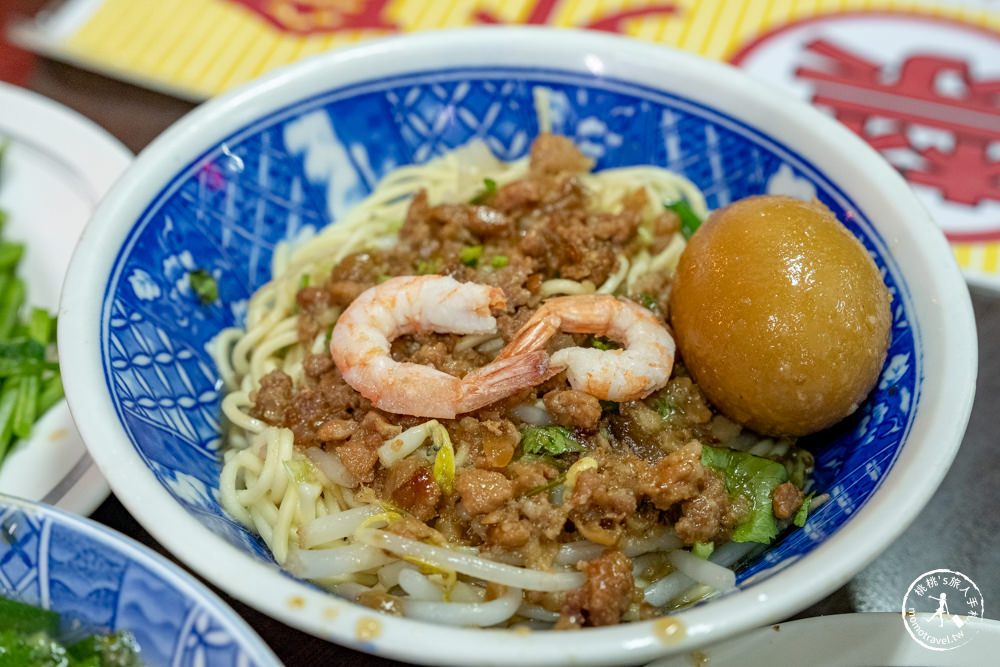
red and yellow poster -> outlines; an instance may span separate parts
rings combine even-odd
[[[1000,289],[1000,3],[988,1],[895,2],[888,0],[107,0],[69,0],[29,25],[21,25],[15,37],[38,51],[196,101],[215,95],[275,68],[319,52],[390,34],[487,24],[532,24],[610,31],[683,49],[740,66],[753,76],[784,89],[836,116],[875,147],[906,177],[951,241],[957,259],[971,282]]]

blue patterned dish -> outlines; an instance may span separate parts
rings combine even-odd
[[[94,522],[48,506],[0,495],[0,595],[59,612],[62,631],[80,634],[128,630],[136,637],[144,664],[149,667],[246,666],[281,665],[259,637],[215,595],[183,571],[150,550]]]
[[[900,534],[937,487],[957,449],[972,405],[977,344],[968,293],[942,236],[892,169],[851,133],[813,110],[761,87],[730,68],[661,48],[603,35],[565,31],[481,29],[395,39],[325,55],[287,69],[202,106],[152,144],[104,202],[77,249],[62,302],[60,337],[69,402],[87,443],[117,495],[161,542],[211,581],[263,611],[312,633],[365,650],[415,661],[458,664],[482,661],[484,650],[496,663],[636,662],[701,644],[793,613],[841,584]],[[478,137],[502,160],[523,156],[538,128],[533,99],[538,88],[547,89],[554,130],[569,136],[602,167],[649,163],[681,171],[704,191],[712,208],[750,194],[776,192],[819,198],[862,240],[882,270],[895,300],[890,357],[876,390],[855,417],[813,438],[819,486],[833,496],[801,530],[786,536],[739,570],[740,591],[661,621],[585,631],[573,636],[452,629],[371,614],[279,572],[260,542],[224,514],[218,505],[220,383],[207,349],[219,329],[241,323],[250,293],[269,278],[269,261],[276,243],[338,219],[391,168],[427,159]],[[219,279],[220,301],[201,308],[187,286],[186,273],[203,267]]]

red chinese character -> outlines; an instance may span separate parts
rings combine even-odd
[[[286,32],[306,34],[364,29],[394,31],[399,27],[383,18],[383,10],[390,0],[232,0],[255,11],[276,27]]]
[[[625,33],[625,21],[651,16],[677,13],[677,7],[671,3],[655,3],[645,7],[637,7],[603,15],[583,26],[590,29],[619,33]],[[540,25],[549,24],[560,0],[537,0],[523,23],[527,25]],[[477,10],[473,16],[479,22],[491,24],[503,23],[504,22],[491,12],[483,10]]]
[[[813,102],[833,109],[837,118],[877,149],[908,148],[922,159],[922,167],[901,170],[910,182],[934,187],[948,201],[974,206],[986,199],[1000,201],[1000,162],[988,157],[989,144],[1000,140],[1000,80],[977,81],[972,77],[967,62],[934,55],[914,54],[902,61],[896,81],[886,81],[881,66],[820,38],[807,45],[807,50],[826,59],[823,68],[800,67],[795,71],[798,77],[811,81],[815,86]],[[953,139],[953,147],[946,152],[934,147],[918,149],[911,145],[909,130],[914,127],[932,128],[948,133]],[[866,127],[871,118],[887,119],[893,123],[894,131],[873,136]],[[958,84],[958,91],[942,91],[941,82],[947,79]]]

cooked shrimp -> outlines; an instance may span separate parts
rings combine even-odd
[[[460,379],[428,366],[394,361],[390,353],[390,342],[398,336],[416,332],[471,334],[496,333],[496,320],[490,312],[506,307],[502,289],[474,283],[461,283],[449,277],[429,275],[395,277],[363,292],[340,315],[331,335],[330,348],[334,362],[348,384],[383,410],[394,413],[445,419],[483,407],[524,388],[537,384],[550,376],[548,357],[544,350],[530,350],[523,354],[511,355],[476,370]]]
[[[497,361],[518,356],[534,350],[543,350],[551,337],[560,330],[572,333],[589,333],[610,338],[624,344],[624,349],[604,350],[593,348],[569,347],[558,350],[551,355],[550,363],[553,368],[564,367],[572,387],[601,399],[619,401],[643,398],[666,384],[672,370],[676,348],[673,338],[663,325],[649,310],[630,301],[612,296],[591,294],[558,297],[547,300],[515,335],[511,341],[497,356]]]

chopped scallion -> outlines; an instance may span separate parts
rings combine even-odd
[[[496,181],[490,178],[484,178],[484,190],[471,199],[469,203],[473,205],[478,205],[482,204],[497,191],[497,185]]]
[[[677,214],[680,220],[680,230],[685,240],[689,240],[702,223],[701,219],[696,215],[687,201],[682,199],[669,204],[665,204],[665,208],[670,210]]]
[[[483,253],[483,246],[481,245],[463,247],[460,252],[460,260],[463,265],[473,268],[477,266],[480,259]]]
[[[208,304],[214,302],[218,297],[218,286],[214,277],[206,269],[200,268],[189,272],[188,276],[190,285],[192,289],[198,297],[202,304]]]

